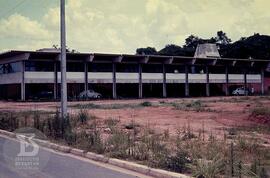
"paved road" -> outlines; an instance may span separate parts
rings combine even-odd
[[[14,161],[14,157],[16,157],[19,152],[20,148],[20,144],[16,141],[5,138],[0,135],[0,178],[29,178],[27,177],[36,178],[129,178],[142,177],[146,178],[148,176],[144,176],[131,171],[126,170],[109,165],[99,163],[82,158],[80,158],[67,154],[58,153],[44,148],[39,149],[38,156],[39,160],[34,160],[39,162],[39,169],[34,169],[30,166],[33,169],[22,169],[22,167],[15,166]]]

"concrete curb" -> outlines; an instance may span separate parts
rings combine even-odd
[[[96,161],[105,163],[136,172],[146,175],[159,178],[190,178],[192,177],[186,175],[167,171],[165,170],[151,168],[147,166],[138,164],[136,163],[126,161],[113,158],[106,157],[106,156],[90,152],[85,152],[84,150],[73,148],[66,146],[60,145],[43,140],[38,139],[34,139],[35,142],[41,146],[55,150],[56,150],[60,152],[73,154],[73,155],[90,159]],[[16,134],[14,133],[3,130],[0,129],[0,134],[13,138],[16,138]]]

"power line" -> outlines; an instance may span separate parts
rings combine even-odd
[[[22,5],[22,4],[26,2],[28,0],[23,0],[18,3],[13,7],[5,12],[1,14],[0,13],[0,18],[4,17],[11,12]]]

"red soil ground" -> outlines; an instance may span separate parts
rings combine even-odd
[[[175,99],[154,99],[132,100],[104,100],[98,101],[76,102],[70,102],[69,105],[93,103],[97,105],[112,104],[130,104],[141,103],[145,101],[151,102],[154,106],[146,107],[130,108],[130,107],[118,109],[88,109],[88,112],[98,117],[102,120],[105,120],[109,118],[118,119],[120,120],[122,124],[129,124],[132,120],[141,125],[149,125],[157,131],[162,132],[167,129],[171,134],[175,134],[178,129],[182,129],[189,126],[194,132],[204,129],[207,134],[211,133],[222,136],[224,132],[224,129],[239,126],[256,126],[257,124],[256,119],[250,118],[250,109],[256,106],[258,102],[266,106],[270,104],[269,98],[265,97],[258,97],[254,96],[252,97],[221,97],[199,98]],[[27,110],[38,110],[55,111],[58,106],[59,108],[59,103],[53,102],[0,102],[0,110],[24,111]],[[187,103],[195,100],[199,100],[206,105],[204,107],[205,111],[200,112],[180,110],[176,109],[171,105],[161,104],[162,103],[183,102]],[[75,113],[79,111],[79,108],[69,107],[69,113]]]

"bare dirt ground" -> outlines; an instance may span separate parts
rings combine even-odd
[[[111,119],[118,119],[123,124],[127,124],[133,121],[141,125],[149,125],[158,132],[162,132],[169,129],[170,134],[175,134],[177,130],[189,127],[194,132],[198,132],[203,129],[206,133],[218,135],[222,137],[228,128],[245,126],[243,127],[253,127],[262,124],[250,117],[250,110],[260,104],[265,106],[270,105],[270,101],[269,97],[252,96],[248,97],[242,96],[244,97],[222,97],[194,98],[152,99],[130,100],[107,100],[93,101],[73,102],[69,102],[69,113],[76,113],[82,108],[77,105],[86,106],[90,103],[96,106],[117,105],[121,105],[121,107],[111,109],[105,108],[86,108],[88,113],[94,115],[102,120]],[[0,110],[22,111],[31,110],[37,110],[54,111],[59,107],[59,103],[55,102],[0,102]],[[195,110],[191,108],[190,110],[175,108],[173,104],[182,103],[191,103],[195,101],[199,101],[204,104],[199,111]],[[130,107],[130,105],[138,105],[146,101],[151,103],[151,106],[139,107]],[[265,139],[270,142],[270,135],[264,135]]]

